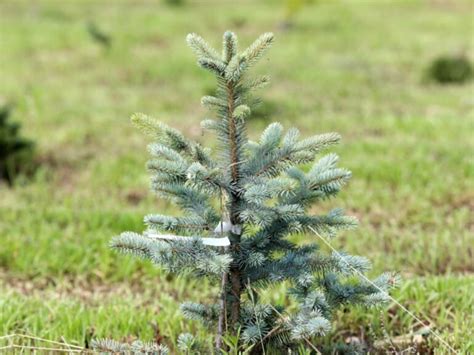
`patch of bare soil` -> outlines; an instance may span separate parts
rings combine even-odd
[[[142,189],[134,189],[129,191],[128,191],[125,196],[126,200],[130,205],[135,206],[139,205],[142,200],[146,198],[147,194],[149,194],[148,190]]]
[[[36,163],[46,169],[48,173],[52,174],[58,185],[69,191],[73,191],[78,175],[78,171],[80,171],[82,166],[92,159],[94,155],[95,148],[78,149],[74,146],[60,146],[54,151],[44,153],[38,156]],[[84,137],[85,147],[93,147],[91,136]]]

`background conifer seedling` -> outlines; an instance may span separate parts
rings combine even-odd
[[[33,168],[34,143],[31,141],[20,136],[20,124],[9,120],[11,113],[11,106],[7,105],[0,108],[0,180],[4,180],[11,186],[18,174],[30,172]]]
[[[142,234],[126,232],[114,238],[110,245],[118,251],[148,259],[170,272],[198,278],[207,278],[219,285],[222,291],[215,303],[207,304],[184,302],[180,308],[186,318],[203,322],[214,335],[214,343],[218,353],[232,343],[239,351],[274,354],[287,353],[289,349],[313,349],[318,346],[318,338],[331,332],[331,316],[337,308],[355,305],[374,306],[388,301],[387,291],[394,285],[396,277],[390,273],[382,274],[370,283],[359,277],[370,269],[370,262],[363,257],[349,255],[343,252],[330,254],[320,251],[317,243],[299,245],[292,241],[292,235],[304,233],[315,239],[315,233],[328,238],[334,237],[338,231],[355,227],[357,221],[338,208],[321,215],[313,215],[308,211],[313,204],[335,196],[351,177],[351,172],[337,166],[338,157],[334,154],[319,155],[340,140],[338,133],[328,133],[302,138],[296,127],[285,131],[281,124],[272,122],[255,142],[247,137],[246,121],[252,114],[249,104],[255,91],[268,84],[268,77],[247,77],[248,71],[274,42],[273,34],[265,33],[243,51],[239,51],[236,34],[224,32],[222,53],[218,52],[196,34],[189,34],[186,41],[197,56],[199,65],[216,77],[218,87],[215,96],[204,96],[201,101],[214,118],[202,121],[202,127],[216,134],[219,144],[215,153],[186,137],[178,131],[143,114],[133,115],[132,121],[155,140],[148,148],[152,157],[148,164],[152,179],[152,189],[156,194],[173,202],[184,212],[178,216],[151,214],[145,217],[146,231]],[[262,295],[263,291],[283,281],[289,285],[287,296],[293,307],[270,303]],[[185,353],[210,353],[204,347],[203,340],[183,333],[178,340],[179,350]],[[106,340],[99,340],[94,343],[97,349],[120,349],[129,346]],[[157,345],[137,343],[130,347],[146,349]],[[169,351],[162,346],[159,351],[163,353]],[[311,164],[309,170],[299,167]]]

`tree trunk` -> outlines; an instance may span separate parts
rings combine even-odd
[[[235,108],[234,95],[234,86],[232,82],[227,83],[227,97],[229,128],[230,156],[230,163],[232,186],[239,186],[239,160],[237,142],[237,129],[233,114]],[[232,263],[229,274],[230,288],[230,325],[233,332],[237,331],[237,325],[240,318],[240,308],[242,288],[241,271],[238,263]],[[230,198],[231,198],[230,215],[230,221],[233,226],[237,226],[241,224],[238,208],[240,201],[240,197],[236,192],[232,192]],[[231,243],[230,250],[234,259],[240,252],[241,231],[238,235],[231,231],[229,239]]]
[[[227,284],[228,277],[227,273],[223,273],[222,277],[221,286],[221,293],[220,308],[221,306],[218,322],[218,329],[216,338],[216,342],[215,344],[218,351],[222,349],[222,338],[226,330],[226,320],[227,306],[226,302]]]

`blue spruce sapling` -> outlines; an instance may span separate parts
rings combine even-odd
[[[297,233],[318,234],[332,238],[337,231],[356,227],[356,220],[335,209],[324,215],[312,215],[307,211],[313,203],[335,196],[352,175],[348,170],[337,167],[338,157],[334,154],[325,155],[316,160],[316,156],[325,149],[339,142],[339,134],[329,133],[301,139],[298,129],[292,128],[285,132],[281,124],[273,123],[266,128],[258,141],[248,140],[245,121],[250,117],[254,91],[268,84],[268,77],[247,78],[247,72],[273,43],[273,34],[265,33],[242,52],[238,52],[237,37],[233,32],[224,32],[222,55],[213,49],[197,34],[188,35],[187,42],[198,58],[198,65],[216,76],[218,86],[215,96],[204,96],[201,102],[215,118],[202,121],[202,127],[214,133],[218,139],[217,154],[187,138],[178,131],[142,114],[133,115],[132,121],[156,141],[148,147],[152,157],[147,166],[152,176],[152,190],[161,197],[172,200],[184,213],[178,217],[153,214],[144,217],[148,229],[142,234],[127,231],[111,241],[113,249],[147,259],[172,273],[208,278],[221,287],[222,294],[215,304],[182,303],[181,310],[186,318],[201,321],[215,333],[215,349],[223,351],[225,337],[238,335],[238,349],[255,353],[283,353],[300,346],[312,346],[331,330],[331,314],[342,305],[375,305],[388,301],[387,291],[393,286],[394,276],[389,273],[381,275],[370,283],[359,276],[371,268],[367,259],[342,253],[327,254],[320,251],[316,243],[297,245],[289,237]],[[291,310],[262,301],[261,291],[280,282],[288,282],[288,295],[293,301]],[[180,350],[195,353],[200,341],[185,333],[178,340]],[[125,346],[111,341],[99,342],[95,345]],[[140,343],[134,347],[147,346],[163,353],[166,349]],[[309,169],[298,168],[303,164],[312,164]]]

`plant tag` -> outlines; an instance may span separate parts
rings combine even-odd
[[[240,225],[234,225],[229,221],[220,221],[216,227],[214,231],[214,233],[219,234],[224,234],[230,232],[237,235],[241,234],[242,229]]]
[[[186,241],[192,239],[192,237],[174,235],[164,234],[158,234],[152,231],[146,231],[143,235],[152,239],[169,240],[173,240]],[[205,245],[217,247],[225,247],[230,246],[230,241],[228,237],[213,238],[209,238],[199,238],[202,242]]]

